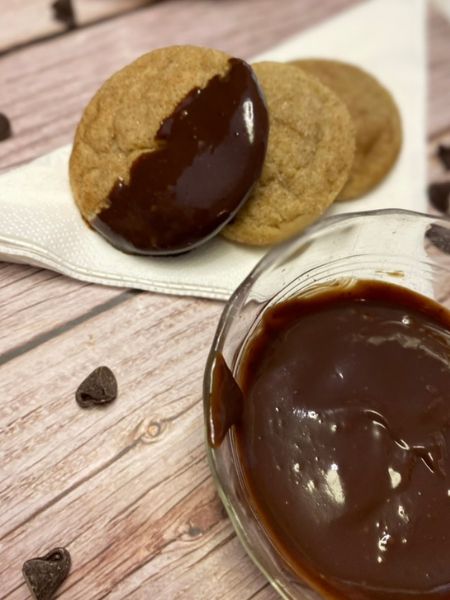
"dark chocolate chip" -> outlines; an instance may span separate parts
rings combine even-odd
[[[448,228],[439,225],[433,224],[428,229],[426,233],[426,238],[430,240],[433,244],[436,247],[444,253],[450,254],[450,223]]]
[[[61,22],[66,25],[68,29],[72,29],[76,27],[75,15],[72,3],[72,0],[55,0],[51,5],[53,12],[54,19]]]
[[[54,596],[57,590],[67,577],[71,567],[71,558],[69,552],[64,548],[55,548],[44,556],[31,559],[25,562],[22,569],[23,575],[32,595],[35,600],[51,600]]]
[[[438,148],[437,154],[440,160],[444,167],[448,170],[450,170],[450,146],[443,145],[441,144]]]
[[[76,402],[83,408],[88,408],[97,405],[105,405],[115,400],[118,392],[117,381],[112,371],[107,366],[102,366],[97,368],[81,383],[76,392]]]
[[[5,114],[1,113],[0,114],[0,141],[3,141],[11,137],[12,133],[10,122],[8,118]]]
[[[450,181],[444,181],[431,184],[428,188],[428,194],[429,200],[433,207],[439,211],[445,213],[449,213],[450,201]]]

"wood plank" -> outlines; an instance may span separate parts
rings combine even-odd
[[[229,585],[229,598],[247,598],[263,587],[264,581],[239,546],[214,491],[205,458],[201,394],[201,379],[206,356],[222,305],[217,303],[160,297],[146,293],[93,319],[91,331],[82,326],[53,339],[2,367],[3,392],[9,401],[0,406],[2,480],[0,486],[0,533],[3,561],[0,567],[0,588],[7,598],[27,598],[18,567],[23,557],[38,554],[53,544],[67,544],[74,557],[74,570],[66,586],[68,598],[101,598],[110,593],[117,598],[141,593],[140,581],[147,581],[156,597],[182,597],[181,589],[194,598],[222,598]],[[104,411],[82,412],[72,398],[79,380],[98,362],[108,362],[118,374],[121,393],[115,405]],[[219,587],[204,574],[215,564],[222,583]],[[17,387],[18,377],[25,372],[33,375]],[[47,365],[45,378],[39,377]]]
[[[73,31],[63,36],[3,57],[0,74],[2,97],[1,110],[10,118],[14,134],[12,138],[0,144],[0,169],[26,161],[71,141],[76,124],[85,105],[102,82],[113,72],[138,56],[156,47],[179,43],[188,43],[219,47],[233,54],[248,57],[268,48],[287,36],[318,22],[327,14],[337,12],[355,0],[336,0],[318,3],[314,0],[283,0],[274,8],[273,0],[253,0],[251,6],[240,0],[228,0],[224,2],[206,2],[202,0],[173,0],[158,4],[88,28]]]
[[[42,339],[57,333],[58,329],[89,319],[91,314],[107,310],[116,304],[124,301],[133,294],[122,289],[77,282],[50,271],[22,265],[0,263],[0,321],[3,325],[0,329],[0,364],[32,344],[38,344]]]
[[[450,171],[445,168],[437,156],[437,149],[440,143],[450,146],[450,128],[445,132],[430,139],[428,145],[428,177],[430,183],[446,181],[450,181]],[[450,309],[450,277],[441,277],[438,281],[435,288],[435,297],[442,303]],[[435,247],[430,241],[426,245],[427,254],[438,260],[440,264],[450,272],[450,256],[445,256],[440,249]],[[431,215],[444,216],[429,203],[428,211]]]
[[[91,23],[114,17],[149,4],[153,1],[151,0],[94,0],[10,0],[3,3],[1,14],[0,43],[0,53],[8,51],[26,44],[30,45],[43,39],[64,33],[71,28],[84,26]]]
[[[56,19],[52,10],[50,0],[10,0],[2,2],[1,11],[0,42],[0,52],[19,45],[48,36],[54,35],[65,31],[67,27],[64,23]]]
[[[435,136],[450,129],[450,22],[440,13],[435,10],[429,10],[428,37],[429,92],[428,97],[428,131],[430,136]]]
[[[446,145],[450,147],[450,125],[447,131],[433,136],[429,140],[427,150],[428,178],[430,182],[434,182],[448,180],[450,179],[450,171],[445,168],[437,155],[437,151],[440,144]]]
[[[109,0],[73,0],[74,9],[76,21],[78,27],[124,13],[146,5],[151,3],[153,0],[116,0],[112,2]]]
[[[171,369],[176,369],[176,362],[187,348],[177,349],[169,340],[196,334],[203,342],[204,351],[212,340],[212,333],[223,304],[143,294],[93,318],[87,325],[83,324],[48,341],[2,366],[2,388],[9,400],[0,406],[0,422],[3,432],[1,451],[9,460],[1,468],[8,487],[0,492],[0,500],[15,494],[16,486],[20,486],[20,469],[27,470],[37,457],[42,457],[44,467],[51,467],[55,460],[65,456],[70,446],[64,445],[65,431],[60,431],[55,411],[60,407],[63,412],[60,416],[61,422],[66,422],[68,415],[72,415],[69,432],[76,433],[78,426],[83,432],[72,442],[76,445],[91,436],[92,431],[83,429],[89,426],[111,426],[116,418],[121,419],[129,407],[126,399],[140,385],[140,374],[154,379],[159,387],[131,402],[134,409],[152,400],[151,394],[158,395],[178,393],[180,402],[186,398],[181,389],[177,389],[176,381],[171,384]],[[103,363],[126,370],[133,367],[129,375],[122,383],[124,398],[116,410],[87,412],[77,409],[73,414],[73,395],[77,386],[90,370]],[[27,509],[32,514],[41,498],[30,489],[24,488],[32,499]],[[18,436],[21,432],[26,436],[33,436],[33,452],[30,456],[27,444],[21,444]],[[91,457],[87,456],[77,468],[91,468]],[[16,386],[20,372],[29,373],[29,377]],[[55,450],[50,457],[47,451],[48,441],[55,445]],[[196,381],[201,382],[203,367],[200,363]],[[196,367],[180,375],[180,387],[183,376],[193,373]],[[77,469],[71,474],[67,472],[66,477],[77,477]],[[171,410],[177,410],[177,401],[173,400]],[[46,439],[49,432],[55,433],[56,438]],[[28,363],[33,368],[27,372],[23,365]],[[70,487],[74,479],[68,479],[65,483]],[[22,512],[17,518],[27,518],[27,514]],[[39,414],[28,414],[34,409],[39,410]],[[158,366],[159,371],[152,365],[155,359]],[[205,322],[205,331],[196,331],[201,329]],[[5,516],[0,515],[0,525]],[[42,501],[50,500],[46,495]]]

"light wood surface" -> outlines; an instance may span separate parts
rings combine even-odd
[[[64,33],[70,28],[83,26],[90,23],[99,21],[146,6],[155,0],[2,0],[0,3],[1,13],[0,38],[0,53],[10,51],[28,43],[50,38]]]
[[[217,302],[174,297],[82,284],[45,270],[0,263],[0,384],[0,599],[24,600],[30,597],[21,575],[22,562],[60,544],[69,548],[74,562],[71,573],[59,596],[68,600],[132,599],[241,600],[274,600],[276,595],[242,549],[216,495],[206,462],[200,387],[206,358],[223,305]],[[40,0],[13,1],[9,4],[29,12],[16,31],[9,16],[9,38],[1,38],[0,49],[12,49],[0,58],[0,110],[10,117],[15,136],[0,144],[0,170],[21,163],[70,141],[81,109],[103,79],[120,66],[153,47],[183,42],[217,46],[246,58],[352,4],[352,0],[279,0],[175,0],[162,2],[16,49],[18,44],[41,36],[43,30],[31,17]],[[450,25],[433,12],[429,22],[429,154],[430,178],[448,177],[433,156],[437,140],[450,140]],[[117,402],[102,410],[81,411],[74,401],[74,393],[81,380],[96,366],[108,364],[117,374],[120,392]],[[102,0],[94,0],[90,19],[100,18]],[[129,0],[127,9],[139,4]]]

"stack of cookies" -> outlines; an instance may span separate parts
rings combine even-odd
[[[402,138],[399,112],[390,93],[372,76],[355,66],[330,60],[300,60],[290,63],[262,62],[251,65],[216,50],[189,46],[175,46],[150,52],[112,76],[100,89],[86,108],[77,130],[70,162],[70,179],[74,197],[84,219],[111,243],[125,252],[153,255],[179,254],[197,247],[219,233],[232,242],[261,246],[271,245],[295,235],[320,217],[334,201],[361,197],[379,183],[393,166],[399,153]]]

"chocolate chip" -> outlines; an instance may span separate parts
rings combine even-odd
[[[450,170],[450,146],[443,145],[441,144],[438,148],[437,154],[440,160],[444,167],[448,170]]]
[[[450,229],[442,226],[433,224],[428,229],[426,233],[426,238],[430,240],[433,244],[436,247],[444,253],[450,254]]]
[[[72,0],[55,0],[51,5],[53,11],[53,15],[56,20],[61,22],[66,25],[68,29],[72,29],[76,27],[75,15],[72,3]]]
[[[428,188],[428,195],[430,202],[434,208],[444,213],[449,213],[450,201],[450,181],[444,181],[431,184]]]
[[[3,141],[11,137],[12,133],[10,122],[8,118],[5,114],[1,113],[0,114],[0,141]]]
[[[103,405],[112,402],[117,396],[118,390],[117,385],[117,381],[112,371],[107,366],[102,366],[97,368],[81,383],[76,392],[76,402],[83,408],[88,408],[97,405]]]
[[[28,560],[24,563],[22,570],[24,578],[34,599],[37,600],[51,600],[54,596],[57,590],[67,577],[71,567],[71,558],[69,552],[64,548],[55,548],[43,557],[39,557]]]

